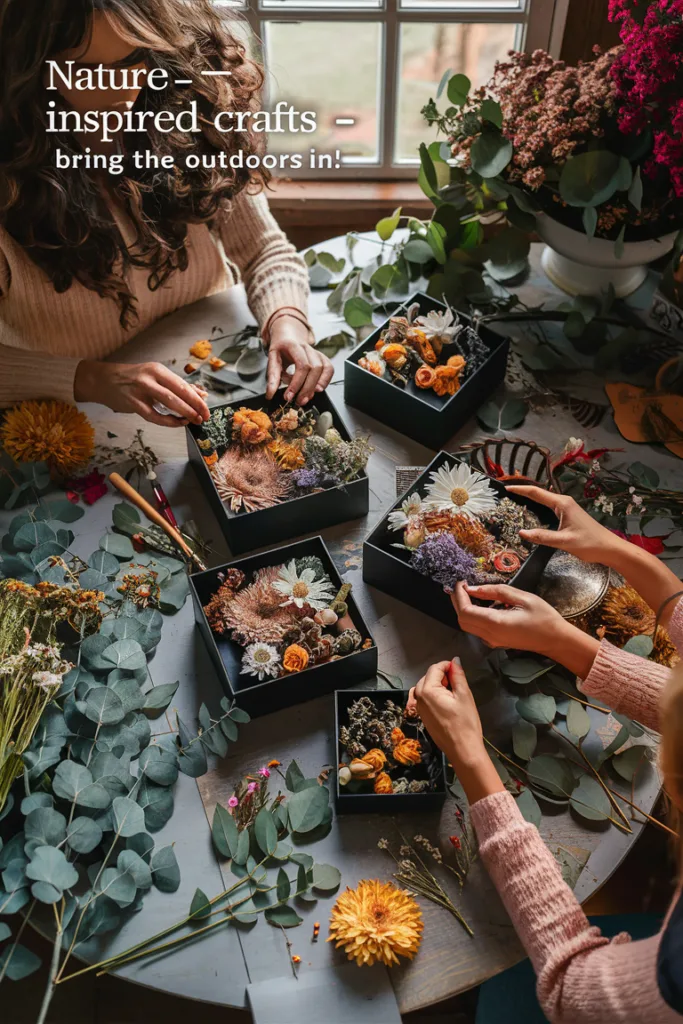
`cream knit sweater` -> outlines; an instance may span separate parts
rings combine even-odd
[[[129,279],[137,301],[139,320],[131,330],[124,330],[119,323],[119,307],[113,300],[103,299],[77,282],[64,294],[57,294],[47,276],[30,260],[25,251],[0,227],[0,408],[31,398],[54,398],[74,402],[73,384],[77,364],[84,359],[95,360],[108,356],[162,316],[244,280],[250,308],[261,327],[280,306],[291,306],[306,312],[308,301],[308,277],[306,267],[273,218],[264,195],[239,194],[228,211],[219,218],[212,233],[205,225],[190,225],[188,237],[189,269],[173,274],[163,287],[152,293],[148,287],[149,270],[132,268]],[[129,221],[116,213],[126,244],[133,245],[134,231]]]

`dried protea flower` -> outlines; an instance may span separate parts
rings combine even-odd
[[[425,527],[428,533],[451,532],[454,517],[452,513],[447,510],[443,511],[433,511],[427,512],[424,516],[424,521]]]
[[[278,644],[292,627],[296,624],[296,617],[292,610],[282,607],[282,597],[272,584],[277,577],[279,566],[263,568],[256,573],[253,582],[236,593],[232,592],[221,610],[222,633],[231,629],[234,641],[244,646],[260,641],[266,643]]]
[[[271,507],[287,499],[290,494],[290,483],[287,475],[282,473],[277,465],[264,450],[244,450],[234,445],[229,447],[211,470],[216,487],[220,497],[234,513],[243,508],[247,512]]]
[[[478,519],[474,519],[468,516],[451,514],[448,529],[461,547],[476,557],[486,557],[490,553],[493,542],[493,538]],[[445,513],[434,513],[436,517]]]
[[[633,637],[639,635],[651,635],[655,629],[656,615],[639,594],[631,586],[615,587],[608,593],[602,604],[601,613],[602,622],[606,629],[606,637],[620,647]]]

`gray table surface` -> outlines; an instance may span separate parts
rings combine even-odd
[[[392,598],[364,586],[361,577],[361,541],[394,497],[396,465],[424,466],[434,453],[343,404],[343,353],[338,354],[330,393],[350,428],[370,433],[375,449],[370,462],[371,506],[368,518],[324,531],[324,536],[375,634],[382,670],[399,675],[406,687],[413,684],[432,662],[458,653],[466,669],[474,670],[486,653],[479,642],[433,621]],[[391,977],[402,1013],[417,1009],[464,991],[519,961],[524,955],[510,922],[482,866],[476,864],[462,894],[462,910],[476,932],[472,940],[449,915],[431,904],[424,904],[425,932],[421,950],[414,962],[392,970]],[[261,921],[251,931],[226,927],[176,953],[123,968],[119,975],[140,984],[193,999],[244,1008],[246,985],[275,977],[292,977],[282,932]],[[211,895],[222,890],[221,871],[212,848],[206,813],[195,782],[181,775],[175,789],[175,814],[157,838],[158,845],[174,842],[183,881],[175,895],[150,892],[141,912],[130,918],[119,932],[91,944],[82,954],[90,962],[126,948],[185,915],[196,886]],[[218,769],[225,778],[226,798],[237,777],[275,757],[286,765],[294,757],[308,775],[334,760],[333,696],[328,696],[257,720],[242,730],[241,739]],[[311,848],[317,860],[338,865],[345,886],[365,877],[390,877],[390,860],[377,847],[377,839],[421,832],[445,842],[454,829],[453,804],[448,802],[440,816],[406,817],[349,816],[337,821],[327,839]],[[162,641],[149,666],[154,684],[181,680],[174,703],[184,718],[193,720],[202,700],[214,708],[223,694],[194,622],[189,601],[181,612],[165,621]],[[135,340],[124,357],[134,361],[151,358],[186,360],[189,346],[219,324],[226,333],[240,328],[250,319],[241,287],[178,311]],[[611,826],[592,828],[562,809],[544,815],[541,833],[552,849],[562,846],[592,853],[575,889],[579,900],[585,900],[606,880],[639,837],[638,823],[628,837]],[[214,545],[213,565],[227,560],[224,542],[185,459],[184,432],[145,427],[146,439],[166,460],[159,474],[179,518],[194,518]],[[609,415],[597,429],[584,430],[561,408],[530,414],[518,434],[560,450],[570,435],[583,436],[591,446],[619,446],[639,453],[620,439]],[[322,901],[305,915],[305,924],[290,933],[305,972],[344,961],[344,957],[324,941],[331,901]],[[96,504],[79,523],[74,550],[87,557],[111,521],[111,511],[118,498],[111,494]],[[102,440],[111,429],[124,441],[140,423],[134,418],[86,406]],[[488,736],[509,737],[510,702],[502,699],[488,702],[481,708]],[[326,292],[313,293],[310,316],[319,338],[338,330],[341,322],[326,310]],[[532,281],[520,291],[527,302],[558,301],[558,294],[538,272],[538,251],[534,251]],[[635,799],[650,811],[660,786],[654,769],[641,773]],[[646,458],[672,486],[681,463],[648,447]],[[474,420],[446,448],[482,436]],[[361,242],[354,255],[360,263],[377,251],[371,243]],[[321,942],[311,943],[312,921],[322,922]],[[344,251],[342,238],[319,246],[328,251]]]

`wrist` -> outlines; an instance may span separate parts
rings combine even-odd
[[[455,757],[451,762],[456,775],[462,786],[469,804],[471,805],[484,798],[498,792],[504,791],[505,788],[491,759],[483,746],[477,757],[463,759]]]
[[[589,675],[596,657],[600,648],[600,641],[586,633],[563,619],[562,626],[555,634],[552,649],[543,653],[562,665],[577,677],[584,679]]]
[[[99,369],[101,364],[95,361],[89,360],[83,360],[78,363],[74,377],[74,398],[76,402],[91,402],[96,400],[94,396],[96,392],[96,383]]]

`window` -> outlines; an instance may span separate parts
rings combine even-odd
[[[446,71],[466,73],[475,87],[488,81],[496,61],[513,48],[556,50],[558,23],[565,13],[566,0],[214,0],[215,4],[239,16],[235,27],[250,34],[250,51],[265,63],[267,71],[267,97],[264,105],[271,109],[284,100],[299,111],[315,111],[317,126],[315,132],[287,131],[269,135],[269,150],[275,154],[301,153],[305,170],[293,173],[303,177],[320,177],[323,172],[308,167],[310,150],[332,155],[333,169],[324,171],[325,177],[394,179],[414,176],[419,142],[430,141],[429,130],[420,113]]]

